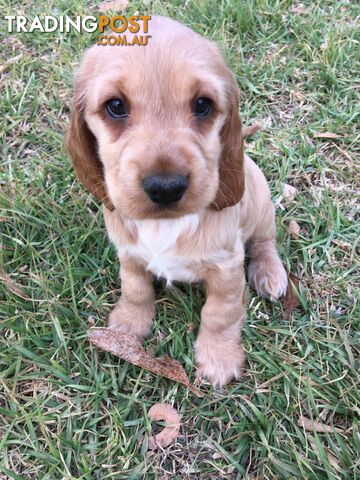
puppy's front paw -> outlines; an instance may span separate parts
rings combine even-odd
[[[197,369],[197,376],[208,379],[213,385],[220,387],[228,383],[232,380],[241,378],[245,364],[245,354],[240,344],[235,342],[225,342],[219,337],[215,336],[211,339],[202,337],[201,334],[195,344],[195,354]]]
[[[155,307],[153,303],[150,304],[138,305],[129,302],[121,298],[110,314],[108,322],[108,327],[124,334],[136,335],[141,340],[151,335],[152,320],[155,312]]]
[[[288,277],[283,265],[277,256],[262,256],[264,257],[252,259],[249,265],[248,274],[250,284],[256,289],[257,293],[261,296],[270,298],[270,300],[276,300],[286,293],[288,282]]]

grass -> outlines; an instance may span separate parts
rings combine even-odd
[[[262,119],[269,127],[247,141],[246,150],[266,172],[278,210],[279,249],[286,266],[301,279],[302,309],[296,310],[289,321],[283,320],[282,305],[269,303],[251,292],[243,343],[248,357],[248,371],[244,380],[219,391],[206,386],[204,399],[198,399],[183,387],[151,375],[92,348],[87,341],[88,317],[93,316],[97,326],[104,326],[107,314],[119,295],[118,268],[114,249],[105,237],[102,216],[97,204],[78,184],[61,143],[69,116],[73,70],[85,47],[94,43],[90,35],[23,33],[8,35],[2,22],[0,132],[2,143],[0,175],[0,225],[1,237],[0,264],[4,281],[0,283],[0,479],[9,479],[269,479],[360,479],[359,400],[359,266],[357,262],[359,236],[358,207],[359,175],[355,161],[359,151],[359,44],[356,27],[360,11],[356,2],[331,0],[295,2],[276,0],[239,0],[157,1],[133,5],[127,10],[168,14],[223,45],[241,88],[241,112],[245,125]],[[190,377],[194,376],[193,350],[203,297],[202,290],[187,286],[159,292],[153,335],[146,344],[158,355],[167,354],[180,360]],[[179,441],[161,453],[149,454],[142,439],[152,432],[146,412],[154,402],[171,402],[183,416]],[[25,0],[16,14],[90,14],[96,7],[72,0],[47,0],[41,4]],[[333,428],[328,434],[305,430],[298,424],[300,415]],[[287,203],[281,196],[284,182],[299,189],[295,200]],[[3,16],[16,13],[10,0],[1,0]],[[302,228],[296,239],[289,234],[288,226],[294,219]],[[336,133],[338,138],[318,138],[318,133]]]

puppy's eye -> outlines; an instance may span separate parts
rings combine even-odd
[[[121,119],[128,117],[128,112],[126,107],[123,101],[119,98],[115,98],[106,102],[106,110],[112,118]]]
[[[209,116],[212,110],[212,101],[208,98],[204,97],[200,97],[196,99],[193,110],[194,115],[198,118],[205,118]]]

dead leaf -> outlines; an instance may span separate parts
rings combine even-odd
[[[105,1],[101,2],[98,6],[98,10],[101,12],[105,12],[111,10],[111,11],[124,10],[127,8],[128,4],[128,0],[108,0],[110,1]]]
[[[260,393],[261,390],[265,390],[271,383],[287,375],[287,374],[286,370],[285,372],[282,372],[276,375],[270,379],[257,386],[256,391],[258,393]]]
[[[323,450],[325,453],[330,464],[337,470],[339,469],[339,460],[331,453],[330,453],[328,449],[323,445]],[[313,450],[313,451],[321,462],[322,462],[322,458],[320,454],[319,449],[313,438],[310,435],[309,442],[310,444]]]
[[[263,128],[261,124],[257,122],[251,126],[243,126],[242,131],[244,139],[245,138],[246,138],[253,135],[259,131]]]
[[[300,232],[300,227],[298,223],[294,220],[291,220],[289,223],[289,230],[288,228],[290,235],[294,238],[298,238],[298,236]]]
[[[306,142],[310,147],[315,148],[315,146],[313,142],[312,141],[309,136],[305,135],[304,137]]]
[[[30,298],[24,291],[21,287],[17,285],[17,283],[13,281],[9,275],[0,267],[0,280],[4,283],[6,288],[11,292],[20,297],[26,300],[30,300]]]
[[[283,197],[286,201],[291,202],[293,201],[296,195],[298,190],[294,187],[288,184],[284,183],[283,188]]]
[[[304,5],[303,3],[299,3],[299,4],[292,6],[289,11],[292,13],[297,14],[303,15],[306,14],[306,10]]]
[[[0,65],[0,74],[4,71],[12,64],[16,63],[22,58],[23,54],[22,53],[18,55],[7,60],[4,64]]]
[[[337,239],[333,239],[332,242],[333,243],[338,246],[345,251],[348,252],[351,250],[351,244],[345,241],[344,241]]]
[[[188,387],[193,393],[199,397],[204,395],[190,383],[185,371],[179,362],[169,357],[160,357],[156,358],[152,356],[144,350],[138,338],[133,335],[126,335],[108,328],[91,328],[89,332],[89,341],[94,345],[117,356],[126,361],[132,364],[140,367],[155,374],[159,375],[180,383]]]
[[[332,139],[343,138],[339,135],[331,132],[326,132],[322,133],[317,133],[312,136],[315,138]]]
[[[314,421],[303,416],[300,416],[298,420],[298,425],[303,428],[304,428],[304,430],[309,432],[326,433],[332,433],[335,431],[340,432],[344,431],[342,429],[326,425],[319,422]]]
[[[283,317],[285,320],[289,320],[290,316],[300,303],[296,292],[299,288],[299,278],[289,272],[288,279],[288,286],[287,291],[282,301],[284,310],[284,314]]]
[[[95,321],[93,317],[94,316],[89,316],[87,320],[89,327],[94,327],[95,325]]]
[[[156,450],[159,446],[165,448],[175,441],[179,434],[180,428],[180,423],[181,417],[175,409],[169,404],[162,403],[158,403],[153,405],[148,412],[148,417],[154,420],[159,421],[163,421],[168,424],[157,434],[149,438],[148,447],[151,450]]]
[[[345,157],[348,161],[353,162],[353,160],[349,153],[334,143],[331,144]]]

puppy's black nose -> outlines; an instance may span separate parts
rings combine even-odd
[[[150,175],[143,180],[143,189],[151,200],[155,203],[163,205],[166,205],[180,200],[187,189],[189,181],[187,177],[182,175]]]

